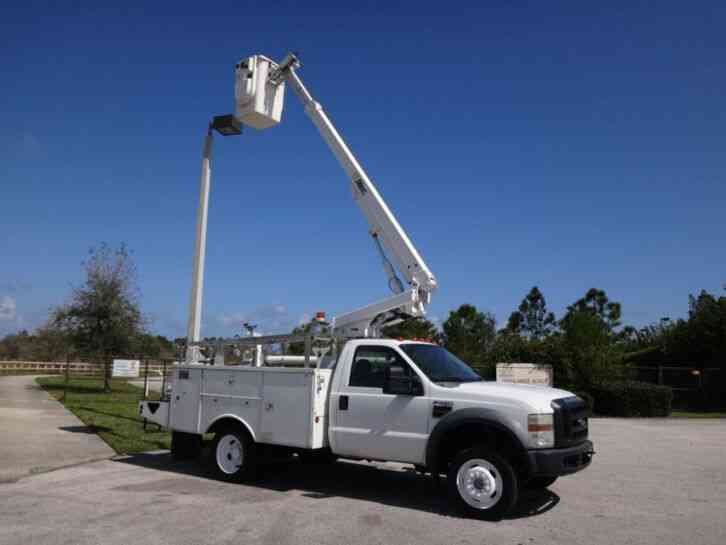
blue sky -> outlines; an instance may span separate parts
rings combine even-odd
[[[623,304],[625,322],[637,325],[687,314],[687,295],[702,289],[720,293],[726,278],[726,129],[724,110],[726,86],[726,6],[716,2],[605,3],[496,2],[246,3],[128,3],[114,9],[97,2],[58,7],[28,1],[3,8],[0,53],[0,334],[41,324],[50,306],[63,302],[81,278],[80,262],[91,245],[126,242],[135,253],[144,307],[155,331],[174,336],[185,334],[202,138],[209,117],[232,110],[234,66],[238,59],[259,52],[279,59],[289,50],[301,51],[301,76],[335,122],[436,275],[440,285],[429,312],[436,320],[466,301],[494,314],[501,326],[531,286],[538,285],[557,314],[593,286]],[[241,319],[257,320],[266,331],[284,331],[318,309],[333,315],[387,296],[386,280],[363,218],[351,199],[347,179],[292,94],[287,95],[282,124],[267,131],[246,130],[242,138],[216,139],[211,200],[203,333],[238,333]]]

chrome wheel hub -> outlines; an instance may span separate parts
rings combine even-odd
[[[469,505],[477,509],[488,509],[494,506],[501,498],[503,490],[503,482],[498,470],[493,464],[483,459],[471,459],[464,463],[458,470],[456,480],[457,490],[464,501]]]
[[[244,454],[242,446],[239,440],[235,435],[230,434],[225,436],[217,443],[216,456],[217,464],[221,471],[226,474],[231,475],[238,472],[242,465],[244,460]]]

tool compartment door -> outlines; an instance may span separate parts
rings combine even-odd
[[[260,442],[305,448],[310,448],[311,441],[313,378],[313,370],[300,370],[276,369],[266,371],[263,375],[263,393]]]
[[[205,369],[202,392],[201,426],[199,431],[206,431],[218,418],[228,416],[238,417],[246,423],[255,438],[259,424],[259,415],[261,404],[262,371],[255,369],[239,369],[221,367]]]
[[[185,432],[198,433],[198,426],[200,395],[200,387],[202,375],[202,369],[179,368],[174,370],[175,375],[173,390],[171,400],[171,412],[170,425],[171,429]]]

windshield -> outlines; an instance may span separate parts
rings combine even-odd
[[[482,380],[480,376],[465,363],[442,347],[434,345],[422,344],[403,344],[399,346],[433,382],[473,382]]]

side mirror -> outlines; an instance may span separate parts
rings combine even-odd
[[[395,395],[423,395],[423,388],[421,383],[417,376],[413,375],[407,375],[405,367],[398,365],[393,365],[385,368],[384,374],[383,393]]]

